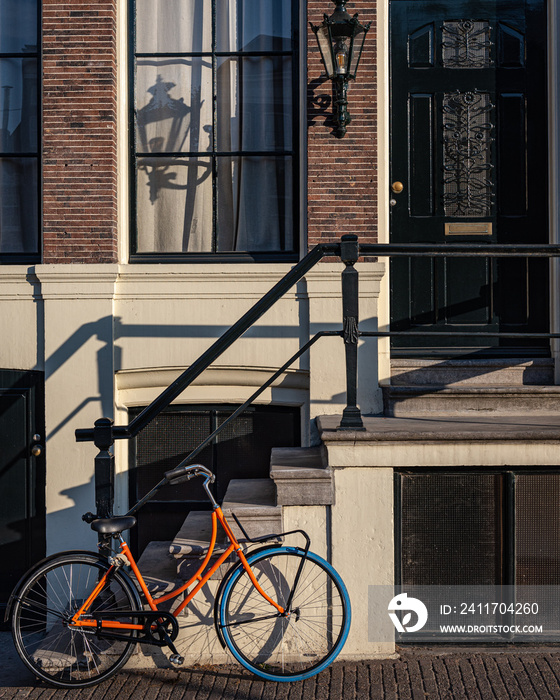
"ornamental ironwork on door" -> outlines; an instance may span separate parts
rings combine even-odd
[[[391,0],[391,183],[391,241],[397,243],[548,243],[547,168],[546,25],[545,4],[540,0],[426,3],[421,0]],[[471,331],[547,332],[548,328],[548,263],[532,259],[454,259],[396,259],[391,262],[392,330],[464,331],[465,339],[436,339],[419,336],[412,347],[410,339],[393,338],[393,354],[457,354],[474,351],[498,355],[543,355],[550,351],[537,341],[472,339]]]
[[[457,21],[444,21],[442,25],[442,64],[444,68],[486,68],[491,65],[490,50],[492,44],[490,40],[491,24],[487,21],[461,20]]]
[[[493,172],[493,165],[491,161],[491,149],[494,138],[494,107],[488,93],[480,93],[475,90],[471,92],[444,93],[443,98],[443,204],[446,217],[490,217],[494,191]]]

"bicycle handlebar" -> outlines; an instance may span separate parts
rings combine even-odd
[[[205,475],[212,484],[215,479],[214,474],[208,469],[202,465],[198,464],[193,465],[181,466],[164,473],[165,478],[169,483],[173,482],[176,484],[185,482],[197,476]]]

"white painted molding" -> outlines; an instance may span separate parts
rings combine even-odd
[[[0,266],[0,298],[6,301],[11,300],[35,300],[40,298],[40,289],[39,282],[33,271],[33,267],[29,268],[15,265],[13,266]]]
[[[225,386],[223,385],[250,387],[258,387],[268,380],[278,368],[260,367],[247,368],[246,367],[226,366],[211,366],[192,382],[192,386]],[[170,367],[168,368],[153,368],[126,370],[121,370],[116,373],[116,390],[123,390],[154,387],[168,387],[187,367]],[[307,390],[309,386],[309,374],[306,370],[294,369],[288,369],[277,379],[273,382],[272,386],[293,389]]]
[[[41,286],[41,297],[46,300],[67,299],[104,299],[113,297],[118,273],[118,266],[114,264],[54,264],[50,265],[37,265],[34,269]]]

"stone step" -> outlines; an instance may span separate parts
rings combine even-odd
[[[170,546],[172,543],[168,541],[152,541],[147,546],[140,557],[137,563],[141,573],[152,596],[160,596],[170,592],[178,586],[177,577],[177,568],[175,559],[170,553]]]
[[[185,657],[185,667],[204,663],[220,664],[231,663],[231,659],[222,649],[215,632],[213,621],[213,606],[220,580],[210,580],[182,612],[178,618],[180,631],[175,643],[180,654]],[[152,594],[161,595],[181,587],[192,575],[184,578],[177,575],[177,559],[169,552],[178,546],[187,546],[183,539],[177,546],[171,542],[151,542],[139,559],[139,567]],[[149,645],[138,645],[126,668],[155,668],[170,667],[167,657],[172,653],[168,648],[160,648]],[[172,612],[184,601],[185,592],[160,606],[161,610]],[[206,516],[209,524],[211,515],[208,511],[201,514]],[[198,539],[198,548],[203,543]],[[193,555],[190,564],[195,564]],[[201,515],[193,512],[189,515]],[[212,578],[222,578],[216,575]],[[201,557],[197,569],[201,562]]]
[[[290,506],[331,505],[334,501],[334,496],[332,472],[325,464],[325,457],[323,449],[319,447],[304,448],[298,447],[272,448],[270,475],[276,487],[276,504]]]
[[[443,386],[472,384],[477,386],[488,385],[495,386],[554,385],[554,362],[551,358],[487,359],[435,360],[419,359],[397,359],[391,359],[391,386],[423,386],[430,385]]]
[[[187,581],[194,575],[202,563],[210,545],[212,529],[211,511],[192,511],[187,517],[179,531],[169,547],[169,552],[175,563],[175,569],[176,575],[182,582]],[[214,550],[208,566],[211,567],[219,558],[230,544],[218,522],[217,538]],[[214,573],[213,578],[222,578],[229,559]]]
[[[276,504],[276,491],[274,482],[270,479],[235,479],[230,481],[222,506],[223,511],[235,535],[239,539],[245,538],[233,519],[232,512],[236,515],[250,538],[260,537],[271,534],[282,532],[282,506]]]
[[[384,415],[393,417],[437,413],[470,414],[474,413],[515,414],[560,412],[560,386],[485,386],[463,385],[461,386],[392,386],[383,388],[384,406]]]
[[[244,545],[245,539],[232,517],[232,511],[236,515],[251,538],[282,532],[282,517],[281,506],[276,506],[274,481],[268,479],[238,479],[230,482],[222,505],[222,509],[236,537]],[[187,581],[194,575],[200,566],[208,550],[210,544],[212,528],[210,511],[192,511],[187,517],[169,548],[170,555],[175,559],[177,576],[181,581]],[[230,545],[219,523],[216,544],[208,566],[212,566]],[[221,579],[232,563],[239,561],[233,553],[213,575],[211,579]]]
[[[375,448],[391,443],[390,447],[400,448],[404,443],[422,444],[434,452],[433,446],[438,443],[464,443],[486,444],[491,442],[510,443],[525,443],[533,445],[549,444],[554,446],[554,453],[560,440],[560,415],[551,413],[544,416],[535,413],[523,414],[492,416],[480,416],[442,415],[393,417],[379,416],[363,416],[365,431],[341,431],[337,429],[340,421],[340,416],[333,415],[319,416],[316,421],[322,438],[327,444],[330,461],[333,448],[342,447],[336,457],[338,462],[341,453],[351,451],[351,460],[360,460],[359,448]],[[445,463],[440,461],[437,466],[441,466]]]

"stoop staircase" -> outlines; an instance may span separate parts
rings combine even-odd
[[[283,508],[290,506],[329,505],[333,503],[333,488],[332,473],[325,462],[325,452],[321,447],[272,449],[269,479],[235,479],[230,481],[222,506],[224,513],[241,545],[246,541],[230,514],[234,512],[250,537],[256,537],[283,532],[284,527]],[[191,511],[172,542],[151,542],[140,557],[139,566],[152,593],[168,592],[182,585],[195,574],[207,553],[211,537],[211,511]],[[203,588],[185,610],[179,620],[182,630],[176,644],[187,663],[222,663],[229,660],[219,645],[213,628],[212,599],[223,576],[237,557],[233,554],[213,575],[207,585],[212,589],[207,597]],[[218,536],[210,566],[219,558],[229,544],[218,523]],[[148,653],[157,665],[161,652],[146,648],[139,650],[131,665],[148,665],[145,658],[137,658]],[[182,601],[181,597],[169,603],[175,607]]]
[[[391,385],[383,387],[384,415],[392,417],[427,414],[433,417],[438,414],[447,416],[455,414],[472,415],[481,412],[489,412],[502,415],[560,412],[560,386],[554,386],[553,360],[545,358],[533,359],[441,360],[425,360],[393,359],[391,363]]]

